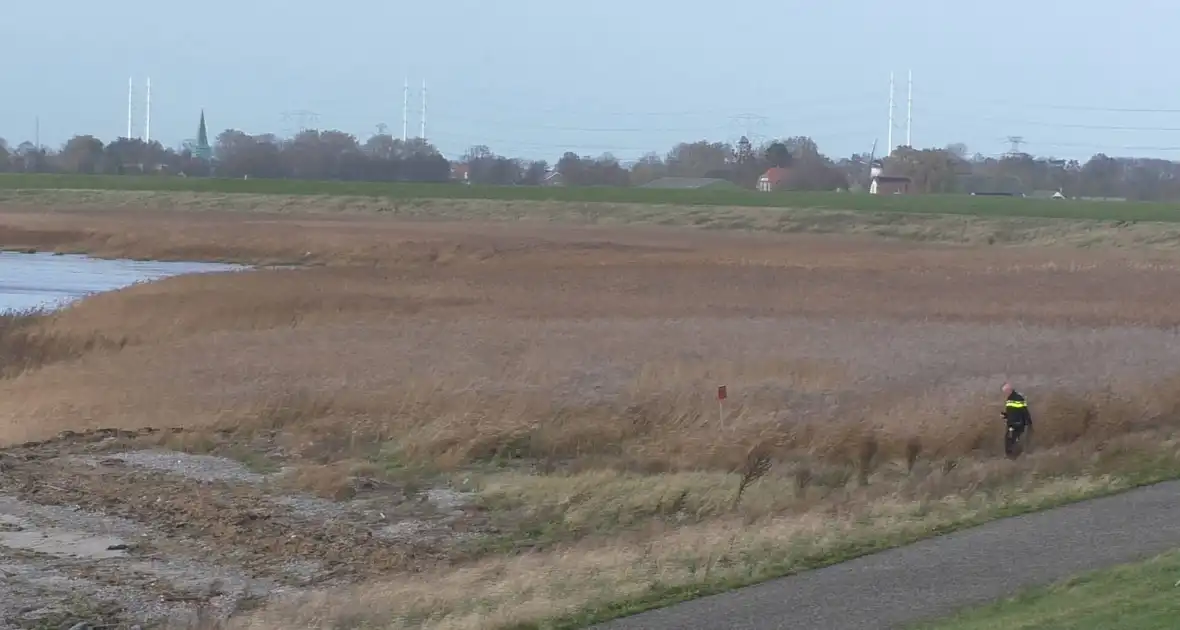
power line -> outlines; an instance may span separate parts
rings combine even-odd
[[[1031,109],[1066,111],[1119,113],[1158,114],[1180,114],[1180,109],[1173,106],[1150,107],[1144,106],[1130,107],[1090,104],[1041,102],[1031,101],[1021,101],[1010,99],[997,99],[986,93],[977,96],[934,86],[926,94],[944,98],[960,103],[968,102],[974,104],[990,106],[1004,106]]]
[[[1172,133],[1180,132],[1180,126],[1166,126],[1081,123],[1025,119],[986,115],[969,115],[954,115],[954,119],[996,122],[1008,125],[1081,130]],[[594,127],[548,123],[520,125],[499,121],[494,124],[499,128],[514,128],[524,130],[547,130],[580,133],[641,133],[646,134],[673,133],[694,134],[720,130],[718,125],[689,127],[620,126]],[[1180,109],[1137,107],[1110,107],[1083,105],[1049,104],[1030,104],[1025,107],[1092,112],[1149,113],[1180,113]],[[651,151],[647,149],[599,143],[584,144],[579,142],[551,143],[528,143],[517,140],[498,140],[484,139],[480,141],[521,147],[556,148],[571,146],[587,149],[630,151]],[[797,134],[818,137],[831,137],[831,133],[817,133],[813,126],[817,121],[814,116],[786,114],[786,125],[774,124],[775,128],[788,127],[784,136]],[[827,98],[790,101],[792,105],[829,103],[821,116],[831,116],[833,108],[845,109],[849,105],[868,115],[864,102]],[[594,111],[593,116],[699,115],[711,112],[732,111],[700,109],[675,112],[615,112]],[[1032,146],[1082,146],[1119,148],[1124,150],[1171,151],[1171,146],[1137,146],[1115,147],[1110,145],[1060,144],[1032,142]],[[764,124],[770,117],[756,113],[729,114],[731,134],[734,123],[757,121]],[[950,118],[947,112],[927,107],[917,108],[922,114],[944,119]],[[1014,144],[1008,139],[1012,151],[1019,151],[1024,144],[1031,144],[1022,136],[1014,136],[1020,140]],[[746,136],[752,133],[751,125],[744,125]],[[848,120],[848,116],[838,116],[840,121]],[[765,107],[753,111],[768,111]],[[562,110],[563,114],[569,115],[569,110]]]
[[[576,114],[600,118],[653,117],[681,117],[700,116],[733,117],[745,115],[767,115],[772,112],[798,107],[820,107],[827,111],[845,104],[850,104],[863,106],[865,101],[880,96],[874,92],[811,98],[764,101],[749,105],[712,108],[669,110],[633,110],[599,109],[582,102],[572,102],[568,104],[529,108],[534,114],[558,114],[565,115]],[[783,114],[790,115],[790,111]]]
[[[288,135],[293,135],[294,132],[302,132],[307,130],[318,123],[319,117],[318,113],[306,110],[291,110],[282,112],[281,119],[284,126],[284,132]],[[294,130],[291,126],[292,122],[295,125]]]
[[[754,129],[761,129],[765,128],[770,119],[763,115],[748,113],[743,113],[729,117],[731,123],[741,129],[742,135],[748,138],[754,134]]]
[[[1024,104],[1019,106],[1031,109],[1044,109],[1066,111],[1102,112],[1115,113],[1143,113],[1166,114],[1180,114],[1180,109],[1156,108],[1129,108],[1094,106],[1068,105],[1060,104]],[[989,104],[1013,104],[1002,102],[994,102]]]
[[[1113,131],[1171,132],[1180,132],[1180,127],[1163,127],[1106,125],[1063,123],[1040,121],[1017,120],[992,118],[988,117],[981,119],[1009,124],[1015,124],[1042,127]]]
[[[616,144],[555,143],[543,143],[531,142],[513,139],[491,138],[480,136],[474,144],[507,146],[523,148],[555,150],[566,150],[575,151],[580,150],[609,151],[624,151],[647,152],[654,151],[652,147],[623,146]],[[468,136],[449,133],[435,133],[433,137],[456,142],[465,142]]]
[[[850,116],[868,113],[867,102],[850,102],[841,107],[835,105],[826,107],[821,112],[797,113],[787,112],[780,115],[784,122],[776,125],[774,116],[747,112],[724,116],[716,116],[714,120],[725,118],[729,124],[713,123],[689,126],[656,126],[648,125],[626,126],[594,126],[572,125],[554,122],[538,122],[522,123],[495,117],[463,115],[459,116],[445,116],[448,128],[453,128],[467,124],[479,127],[493,126],[500,129],[563,131],[584,133],[696,133],[707,131],[723,131],[732,132],[735,127],[749,133],[775,126],[793,127],[791,135],[807,135],[802,126],[818,122],[833,121],[846,123]]]
[[[1021,125],[1037,127],[1111,131],[1169,132],[1180,132],[1180,127],[1158,126],[1135,126],[1096,124],[1056,122],[1018,119],[980,115],[955,115],[956,119],[963,119],[995,122],[1010,125]],[[931,109],[923,109],[924,113],[928,115],[945,117],[945,112]]]
[[[692,142],[693,140],[682,140],[674,142],[666,147],[658,147],[649,145],[645,147],[629,146],[611,143],[584,143],[575,141],[565,142],[533,142],[512,138],[504,138],[490,137],[482,135],[474,136],[452,132],[435,133],[434,137],[454,141],[462,141],[469,137],[474,138],[477,144],[549,149],[589,150],[659,152],[669,149],[673,145],[682,142]],[[866,137],[871,136],[873,132],[866,127],[861,129],[848,130],[832,133],[808,133],[805,129],[794,135],[799,135],[823,139],[858,136]],[[725,127],[715,127],[719,131]],[[778,137],[785,138],[789,136],[784,135]]]
[[[769,120],[775,117],[767,114],[781,108],[804,106],[818,106],[823,108],[825,114],[832,114],[834,109],[854,109],[867,113],[864,97],[877,98],[877,94],[867,94],[863,96],[833,97],[760,103],[758,107],[753,109],[722,108],[668,111],[652,111],[588,110],[579,106],[545,107],[534,110],[538,113],[569,115],[573,113],[596,117],[661,117],[714,115],[732,120]],[[1092,106],[1019,103],[1012,101],[992,101],[970,98],[970,102],[980,104],[1004,104],[1031,109],[1048,109],[1093,112],[1180,114],[1180,109],[1154,108],[1127,108]],[[1110,125],[1080,125],[1043,121],[1028,121],[989,116],[971,116],[974,118],[1039,126],[1060,126],[1074,128],[1104,130],[1180,131],[1180,127],[1128,126]],[[529,127],[594,132],[645,132],[658,130],[649,126],[633,127],[587,127],[559,125],[544,123]],[[484,118],[475,118],[465,115],[463,119],[500,124],[501,121]],[[938,115],[942,113],[936,110],[915,106],[915,111]],[[793,120],[798,114],[783,112],[782,117]],[[686,129],[664,128],[665,131],[692,131]],[[962,95],[956,95],[955,100],[963,101]]]
[[[1180,152],[1180,145],[1121,145],[1105,143],[1070,142],[1046,142],[1031,140],[1017,135],[1021,146],[1030,146],[1038,149],[1055,148],[1081,148],[1095,150],[1108,153],[1116,151],[1143,151],[1166,152]],[[1003,157],[1012,155],[1013,151],[1010,145],[1009,150],[1001,153],[980,153],[992,157]],[[1011,144],[1012,136],[998,139]]]
[[[464,117],[458,118],[446,117],[448,130],[461,129],[466,126],[477,127],[495,127],[500,130],[573,132],[578,133],[697,133],[720,132],[732,134],[736,129],[752,139],[756,136],[807,136],[809,126],[820,124],[840,123],[843,128],[854,114],[867,112],[865,105],[860,103],[856,111],[844,112],[828,110],[804,116],[796,114],[777,124],[774,118],[751,113],[728,117],[728,124],[708,124],[675,127],[665,126],[587,126],[546,123],[524,124],[501,119]],[[858,124],[866,122],[866,118],[857,119]],[[782,133],[775,133],[773,129],[779,129]]]
[[[1173,152],[1180,151],[1180,145],[1118,145],[1083,143],[1057,142],[1025,142],[1031,145],[1038,147],[1073,148],[1080,148],[1104,150],[1135,151],[1144,151]]]
[[[477,122],[470,120],[455,120],[448,117],[448,125],[453,127],[455,123],[467,122],[478,126],[493,125],[501,129],[561,131],[584,133],[698,133],[702,131],[716,131],[729,129],[731,126],[717,125],[677,128],[643,127],[585,127],[544,124],[524,124]]]
[[[1008,125],[1046,128],[1107,131],[1173,133],[1180,132],[1180,126],[1108,124],[1035,120],[997,116],[968,114],[953,116],[958,120],[970,120],[996,122]],[[1028,103],[1019,105],[1030,109],[1034,108],[1084,112],[1180,114],[1180,108],[1144,107],[1115,107],[1091,105]],[[1175,151],[1180,149],[1172,146],[1091,144],[1081,143],[1060,143],[1030,142],[1022,136],[1014,136],[1006,139],[1011,146],[1011,151],[1018,152],[1023,145],[1030,144],[1037,147],[1083,147],[1130,151]],[[566,127],[565,130],[583,132],[608,132],[613,131],[637,133],[691,133],[705,129],[657,129],[649,127],[621,128],[602,128]],[[923,106],[919,111],[937,118],[947,119],[951,117],[947,112]],[[798,133],[815,136],[831,134],[818,134],[799,125]],[[970,99],[977,103],[1004,103],[1004,101],[981,99]],[[800,120],[792,119],[792,127],[800,124]],[[682,113],[702,113],[706,110]],[[560,130],[560,126],[546,126]],[[1011,100],[1006,104],[1014,104]]]
[[[659,134],[683,134],[686,141],[695,137],[728,137],[740,126],[747,136],[786,137],[796,135],[811,136],[821,143],[837,137],[863,136],[871,141],[875,134],[867,128],[879,114],[873,112],[881,96],[875,90],[861,97],[850,95],[807,96],[777,101],[738,103],[730,107],[656,111],[622,111],[589,107],[584,103],[572,103],[567,107],[544,107],[536,109],[540,122],[516,122],[464,112],[457,117],[432,109],[436,129],[431,135],[453,145],[467,142],[517,148],[648,153],[666,151],[674,142],[659,147]],[[976,115],[914,104],[914,112],[937,120],[957,122],[973,135],[980,130],[967,128],[971,121],[986,121],[1002,124],[1014,131],[1027,131],[1019,127],[1100,131],[1180,133],[1180,126],[1107,124],[1012,118],[985,114]],[[1144,107],[1111,107],[1081,104],[1019,103],[994,99],[965,98],[960,94],[954,97],[959,102],[1006,104],[1030,109],[1131,114],[1180,114],[1180,108]],[[1006,139],[1014,152],[1026,147],[1084,147],[1131,151],[1179,151],[1180,147],[1169,146],[1167,141],[1160,146],[1040,142],[1025,135]],[[316,124],[320,118],[313,112],[301,110],[283,112],[283,124],[302,130]],[[542,136],[540,141],[529,142],[509,137],[529,132],[570,132],[570,142],[559,136]],[[565,117],[615,119],[602,126],[566,124],[552,118]],[[588,143],[579,142],[574,134],[644,134],[642,138],[621,138],[619,143],[610,142],[611,137],[587,138]],[[709,115],[712,124],[692,125],[691,121],[672,118]],[[505,138],[488,138],[479,131],[479,127],[500,129]],[[649,117],[668,118],[664,121],[651,120],[652,125],[643,125],[643,119]],[[938,90],[923,88],[924,101]],[[816,127],[829,125],[833,132],[823,133]],[[654,140],[653,146],[633,146],[637,139],[641,144]],[[754,133],[754,122],[767,133]]]

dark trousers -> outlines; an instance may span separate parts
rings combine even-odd
[[[1029,426],[1022,422],[1007,422],[1007,428],[1012,430],[1006,430],[1004,445],[1006,455],[1011,456],[1017,454],[1017,442],[1025,433]],[[1022,445],[1020,450],[1024,450]]]

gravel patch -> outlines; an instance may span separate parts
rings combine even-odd
[[[447,488],[431,488],[426,491],[425,495],[428,501],[440,510],[449,512],[458,510],[470,504],[474,498],[474,494],[455,491]]]
[[[285,495],[272,498],[275,504],[288,507],[295,514],[303,519],[328,523],[335,521],[346,520],[350,522],[372,522],[384,520],[384,515],[380,510],[372,508],[368,501],[358,501],[338,502],[305,495]]]
[[[97,466],[104,460],[114,460],[138,467],[174,475],[197,481],[254,484],[261,483],[271,476],[254,472],[241,463],[229,458],[206,455],[199,455],[163,450],[143,450],[97,457],[75,458],[78,462]]]
[[[418,520],[405,520],[381,528],[375,533],[379,536],[385,539],[393,541],[410,541],[418,539],[428,535],[431,530],[436,529],[432,525],[424,521]]]

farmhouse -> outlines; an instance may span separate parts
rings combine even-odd
[[[452,182],[468,184],[470,183],[470,169],[469,165],[461,163],[452,163],[450,177]]]
[[[759,178],[757,186],[758,190],[762,192],[770,192],[779,189],[786,181],[790,173],[789,169],[782,167],[774,167],[769,169]]]

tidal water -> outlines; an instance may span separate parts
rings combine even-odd
[[[135,284],[183,274],[215,272],[246,269],[240,266],[215,263],[166,262],[98,259],[77,255],[30,254],[0,252],[0,313],[38,308],[55,309],[85,296],[123,288]]]

